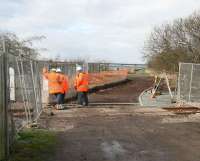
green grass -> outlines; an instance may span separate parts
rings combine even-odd
[[[12,152],[11,157],[10,161],[52,161],[55,153],[56,138],[56,134],[52,132],[44,130],[25,130],[18,134],[19,135],[15,145],[14,144],[13,150],[13,154]]]
[[[151,75],[147,73],[146,73],[145,69],[141,69],[143,70],[136,71],[134,74],[130,74],[129,72],[128,78],[131,78],[129,79],[136,77],[148,77]]]

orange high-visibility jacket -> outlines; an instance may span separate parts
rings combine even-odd
[[[75,89],[79,92],[87,92],[89,88],[89,81],[88,74],[86,73],[79,73],[76,77],[74,84]]]
[[[52,72],[48,73],[46,72],[44,73],[43,73],[46,79],[48,79],[48,82],[49,94],[51,94],[64,93],[62,85],[62,79],[59,74],[55,73],[56,72]]]
[[[60,74],[62,81],[63,92],[66,93],[67,93],[69,89],[69,85],[68,78],[66,75],[62,74]]]

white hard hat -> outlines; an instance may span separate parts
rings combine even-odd
[[[76,71],[81,71],[82,69],[82,67],[81,66],[77,66],[76,69]]]
[[[59,73],[63,71],[59,68],[57,68],[56,71],[57,72]]]
[[[56,72],[56,70],[57,69],[53,68],[49,71],[54,72]]]

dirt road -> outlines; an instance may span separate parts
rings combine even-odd
[[[138,102],[138,98],[142,91],[152,86],[153,82],[153,79],[150,77],[130,77],[128,78],[131,80],[124,84],[111,88],[99,91],[96,93],[91,94],[89,97],[90,102],[97,102],[95,103],[102,102]]]
[[[182,115],[176,115],[172,112],[156,108],[146,108],[126,106],[111,106],[107,105],[107,107],[102,107],[74,108],[62,111],[55,111],[56,115],[52,117],[47,116],[43,114],[40,121],[42,127],[46,129],[52,130],[57,132],[58,143],[56,149],[54,161],[199,161],[200,155],[199,151],[200,147],[200,118],[199,114],[186,116]],[[90,96],[90,100],[93,102],[136,102],[139,94],[142,90],[151,85],[151,80],[141,77],[121,86],[98,92]]]
[[[77,109],[71,109],[67,111],[58,112],[56,115],[51,118],[45,118],[41,121],[45,127],[58,132],[58,138],[57,149],[54,161],[199,161],[200,155],[199,151],[200,147],[200,116],[192,118],[177,115],[177,116],[172,113],[158,109],[144,109],[133,107],[126,107],[122,108],[117,107],[115,108],[99,108]]]

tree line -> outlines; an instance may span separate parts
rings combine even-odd
[[[157,71],[161,71],[164,70],[170,72],[177,72],[179,68],[179,62],[196,63],[200,63],[200,11],[197,11],[185,18],[175,19],[173,22],[164,24],[160,26],[154,28],[150,35],[145,43],[144,50],[144,57],[147,61],[149,67]]]
[[[44,36],[35,36],[25,39],[20,39],[16,34],[12,33],[2,33],[4,32],[0,33],[0,51],[4,51],[4,52],[12,54],[18,56],[23,56],[25,57],[34,59],[38,57],[39,55],[39,50],[33,47],[33,42],[35,41],[39,41],[45,38]]]

